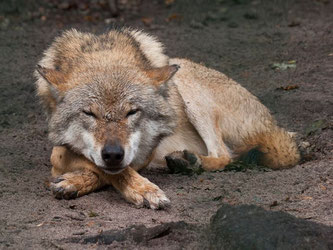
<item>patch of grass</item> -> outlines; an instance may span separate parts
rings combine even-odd
[[[88,216],[91,217],[95,217],[100,216],[98,214],[92,211],[89,211]]]

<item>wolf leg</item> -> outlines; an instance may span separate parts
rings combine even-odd
[[[143,177],[132,168],[130,166],[120,173],[115,175],[109,175],[108,180],[124,197],[128,201],[134,204],[139,207],[141,207],[144,205],[148,206],[153,209],[163,208],[168,205],[170,201],[166,196],[164,192],[156,185],[151,182],[146,178]]]
[[[228,153],[219,157],[210,156],[206,156],[200,155],[185,150],[183,151],[177,151],[169,154],[166,158],[167,165],[171,171],[177,173],[177,172],[190,173],[195,172],[199,173],[203,170],[201,169],[209,171],[220,170],[233,161]]]
[[[57,178],[49,185],[55,196],[55,197],[68,199],[78,197],[94,191],[106,185],[113,185],[124,197],[128,201],[138,206],[142,206],[146,203],[151,208],[155,209],[164,207],[170,202],[162,190],[157,186],[136,172],[133,168],[129,167],[120,173],[113,175],[107,174],[101,170],[83,156],[78,155],[64,147],[54,147],[51,157],[51,162],[53,166],[52,171],[52,175]]]
[[[58,147],[54,147],[51,155],[52,175],[55,179],[50,183],[50,188],[56,198],[63,199],[70,199],[74,198],[79,197],[92,192],[102,187],[106,184],[101,175],[101,171],[94,166],[94,164],[89,161],[82,156],[78,155],[64,147],[56,146]]]
[[[50,187],[55,197],[59,199],[71,199],[79,197],[92,192],[98,189],[103,186],[100,181],[98,175],[91,171],[87,170],[79,170],[74,172],[70,172],[59,176],[54,181],[50,183]]]

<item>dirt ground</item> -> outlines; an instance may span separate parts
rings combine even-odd
[[[265,1],[255,0],[195,1],[177,0],[168,7],[163,1],[147,1],[143,2],[138,14],[126,13],[115,19],[110,19],[109,12],[101,6],[87,10],[85,6],[50,4],[17,7],[0,4],[0,249],[105,249],[109,247],[120,248],[124,246],[118,242],[107,245],[89,242],[82,248],[82,242],[67,239],[95,235],[110,230],[120,230],[142,225],[152,227],[171,222],[183,221],[198,228],[204,228],[221,204],[253,204],[269,210],[284,211],[296,217],[333,227],[333,14],[333,3],[325,0]],[[219,70],[240,83],[259,98],[272,112],[280,125],[298,133],[298,139],[303,152],[303,160],[299,165],[289,170],[275,171],[257,168],[239,171],[235,170],[202,174],[198,176],[174,175],[169,173],[167,169],[153,166],[141,173],[164,190],[171,201],[171,206],[164,210],[139,209],[128,203],[111,187],[74,200],[56,200],[43,184],[50,175],[49,155],[52,147],[47,138],[47,122],[35,94],[33,70],[43,51],[62,30],[73,27],[86,31],[99,33],[107,30],[116,24],[137,27],[155,35],[166,45],[168,55],[188,58]],[[190,233],[186,235],[175,235],[166,242],[161,235],[142,248],[197,248]]]

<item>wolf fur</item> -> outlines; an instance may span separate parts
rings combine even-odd
[[[145,202],[150,208],[161,208],[170,202],[161,189],[136,172],[151,163],[163,163],[174,164],[178,161],[190,165],[196,164],[206,170],[215,170],[222,169],[239,156],[255,147],[262,152],[261,163],[274,169],[293,167],[299,161],[299,153],[293,138],[283,129],[277,126],[268,109],[243,87],[223,74],[185,59],[169,59],[164,53],[164,47],[156,38],[141,31],[128,29],[114,30],[98,36],[88,33],[83,33],[73,29],[65,32],[53,42],[46,51],[35,72],[37,92],[48,114],[49,130],[49,138],[55,145],[51,156],[52,174],[56,179],[51,184],[51,189],[57,198],[73,198],[87,194],[106,185],[113,185],[129,201],[141,207]],[[110,163],[103,153],[109,147],[122,149],[119,164]]]

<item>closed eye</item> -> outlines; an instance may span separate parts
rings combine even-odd
[[[134,110],[130,110],[127,114],[126,117],[128,117],[135,114],[140,110],[138,109],[132,109]]]
[[[96,118],[96,115],[92,112],[89,110],[84,110],[82,111],[85,115],[90,116]]]

